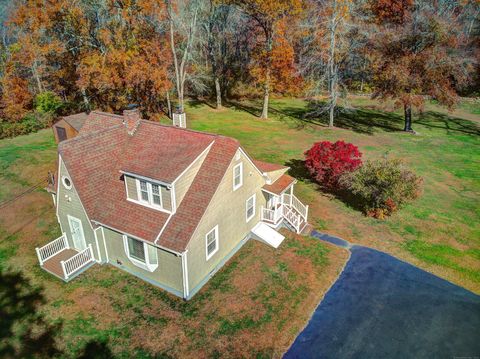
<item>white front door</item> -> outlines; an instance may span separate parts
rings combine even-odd
[[[278,200],[278,196],[275,196],[269,193],[268,195],[269,195],[267,202],[267,209],[274,210],[276,206],[279,202]]]
[[[74,248],[81,251],[85,249],[86,248],[86,244],[83,231],[82,222],[78,219],[74,217],[68,216],[69,224],[71,232],[73,243]]]

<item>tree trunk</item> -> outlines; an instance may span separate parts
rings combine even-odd
[[[216,75],[215,80],[216,99],[216,107],[217,109],[221,109],[222,107],[222,99],[220,81],[219,79]]]
[[[334,127],[334,113],[336,105],[337,96],[336,91],[335,54],[336,38],[336,15],[335,11],[332,15],[330,30],[330,49],[328,64],[329,88],[329,95],[330,99],[329,108],[329,127]],[[334,9],[336,5],[336,2],[334,2]]]
[[[267,73],[266,80],[264,86],[264,96],[262,112],[261,117],[263,119],[268,119],[268,115],[269,97],[269,91],[270,73],[270,69],[267,69]]]
[[[266,31],[266,36],[267,40],[266,44],[267,56],[268,56],[267,60],[265,77],[264,90],[264,98],[262,111],[261,118],[264,119],[268,119],[269,92],[270,88],[271,65],[271,54],[273,46],[273,39],[270,31]]]
[[[171,102],[170,100],[169,91],[167,91],[166,94],[167,105],[168,111],[168,116],[171,120],[172,116]]]
[[[81,87],[81,92],[83,100],[85,107],[85,108],[88,112],[90,109],[90,104],[88,98],[86,94],[86,91],[84,87]]]
[[[405,104],[404,106],[404,110],[405,124],[404,131],[411,132],[413,132],[413,130],[411,126],[412,117],[411,112],[411,105],[409,104]]]

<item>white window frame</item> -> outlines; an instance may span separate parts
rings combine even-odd
[[[155,260],[151,264],[150,252],[148,247],[149,245],[143,241],[141,241],[136,238],[127,235],[123,235],[124,250],[128,258],[134,265],[147,271],[152,272],[158,267],[158,258],[157,249],[155,248],[154,254]],[[128,242],[128,238],[142,242],[144,250],[145,256],[145,262],[139,260],[131,256],[129,250]]]
[[[256,194],[251,195],[246,201],[245,207],[245,211],[246,221],[247,223],[255,216],[256,212]],[[249,218],[248,215],[248,206],[249,202],[253,197],[253,207],[252,205],[253,210],[252,214]]]
[[[138,201],[140,203],[150,207],[159,209],[163,209],[162,187],[161,185],[156,183],[154,184],[146,180],[136,178],[136,185]],[[152,185],[154,185],[158,186],[159,190],[160,205],[153,202],[153,190]],[[144,200],[142,197],[141,184],[142,181],[146,183],[147,188],[148,200]]]
[[[218,251],[219,247],[219,238],[218,225],[217,225],[205,235],[205,247],[206,259],[207,261]],[[208,250],[208,237],[213,231],[215,234],[215,240],[216,246],[215,250],[211,253],[209,255]]]
[[[243,162],[241,162],[239,163],[233,167],[233,191],[237,190],[239,188],[243,185]],[[235,173],[237,168],[240,168],[240,180],[238,185],[235,184],[235,177],[236,179]]]
[[[72,189],[73,185],[71,180],[67,175],[66,177],[65,175],[61,177],[62,185],[68,190]],[[65,182],[65,180],[68,180],[70,183],[70,185],[67,185]]]

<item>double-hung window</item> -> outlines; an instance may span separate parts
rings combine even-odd
[[[208,261],[218,250],[219,245],[218,244],[218,225],[211,230],[211,231],[207,233],[206,237],[206,260]]]
[[[149,245],[146,243],[126,235],[123,236],[125,251],[127,256],[130,261],[136,266],[148,271],[153,272],[158,266],[158,260],[157,249],[153,246]]]
[[[248,222],[253,218],[255,214],[255,210],[256,194],[254,194],[254,195],[248,198],[246,202],[246,222]]]
[[[140,202],[142,202],[151,206],[163,208],[161,193],[161,189],[160,185],[148,182],[147,181],[138,179],[137,181],[137,185]]]
[[[233,169],[233,189],[234,191],[242,186],[243,182],[243,163],[238,163],[240,164],[235,165]]]

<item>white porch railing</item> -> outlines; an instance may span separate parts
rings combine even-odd
[[[280,207],[283,205],[279,205],[281,206],[273,210],[262,207],[261,216],[261,220],[270,222],[276,225],[281,218],[282,216],[282,211]]]
[[[291,197],[291,201],[293,208],[295,208],[297,211],[304,219],[306,222],[308,215],[308,205],[304,205],[296,196],[292,194]]]
[[[68,242],[64,233],[62,236],[47,244],[42,247],[36,249],[37,255],[41,266],[46,261],[68,247]]]
[[[73,273],[75,272],[85,265],[91,262],[95,261],[93,254],[91,243],[87,248],[65,261],[60,261],[66,280]]]
[[[281,205],[283,216],[292,226],[293,226],[296,231],[296,233],[300,233],[300,216],[295,213],[294,212],[291,208],[285,205]]]

